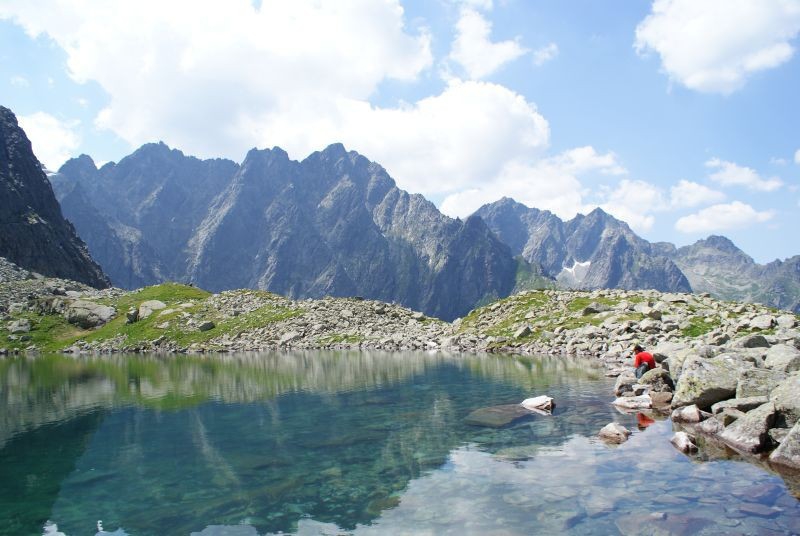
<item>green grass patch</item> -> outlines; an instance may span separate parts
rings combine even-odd
[[[22,350],[33,344],[43,352],[60,350],[77,337],[87,332],[67,322],[65,318],[59,315],[40,316],[30,311],[19,315],[14,315],[14,320],[27,319],[31,322],[31,331],[27,333],[16,334],[17,340],[12,340],[10,332],[5,329],[0,330],[0,347],[6,348],[10,350],[17,349]],[[7,327],[6,323],[3,328]]]
[[[537,318],[526,320],[525,316],[530,312],[541,308],[548,304],[550,299],[543,291],[532,291],[524,294],[512,296],[496,302],[504,312],[501,320],[495,324],[485,328],[485,333],[490,336],[511,337],[520,324],[536,322]],[[475,327],[480,323],[484,316],[495,313],[490,309],[496,304],[476,309],[470,312],[462,321],[458,331],[462,332]]]
[[[570,301],[566,308],[571,312],[580,312],[592,303],[596,303],[612,307],[618,304],[620,300],[604,297],[593,298],[587,297],[577,297]]]
[[[717,321],[709,321],[699,318],[690,319],[690,325],[687,327],[681,330],[682,336],[695,338],[710,332],[721,324]]]
[[[358,344],[364,341],[365,337],[361,335],[349,334],[332,334],[317,338],[317,344],[328,346],[338,344]]]

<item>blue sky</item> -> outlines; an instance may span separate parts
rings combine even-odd
[[[403,189],[426,195],[446,213],[462,217],[504,195],[568,218],[599,206],[630,224],[642,237],[684,245],[711,234],[725,234],[760,263],[800,253],[800,107],[795,96],[800,94],[800,0],[548,0],[437,0],[407,2],[376,0],[264,2],[248,1],[95,2],[3,0],[0,5],[0,102],[17,113],[40,159],[51,169],[79,153],[89,153],[97,162],[116,161],[145,142],[161,140],[192,155],[242,160],[248,148],[281,146],[297,160],[338,140],[384,166]]]

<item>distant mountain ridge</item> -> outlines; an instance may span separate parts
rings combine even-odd
[[[298,163],[279,148],[250,151],[241,165],[225,160],[198,160],[161,144],[147,144],[119,162],[98,169],[87,155],[67,162],[51,180],[64,209],[116,285],[132,288],[169,279],[194,283],[206,289],[261,288],[296,298],[356,295],[400,303],[446,320],[461,316],[485,300],[510,294],[516,283],[517,262],[509,250],[477,216],[463,221],[444,216],[426,198],[400,190],[382,167],[336,143]]]
[[[99,266],[92,260],[85,245],[77,235],[72,224],[65,219],[51,187],[24,131],[19,126],[15,115],[7,108],[0,106],[0,256],[23,268],[50,276],[75,280],[97,287],[107,287],[110,283]]]
[[[680,248],[665,242],[651,243],[639,237],[624,223],[598,209],[565,222],[550,212],[528,207],[509,198],[485,205],[475,212],[511,247],[513,253],[542,268],[543,274],[557,279],[563,286],[583,288],[652,288],[663,291],[708,292],[720,299],[757,302],[800,313],[800,255],[763,265],[758,264],[725,237],[713,235],[694,244]]]

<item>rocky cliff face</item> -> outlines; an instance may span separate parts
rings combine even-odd
[[[688,281],[679,268],[656,247],[639,237],[623,222],[617,220],[600,209],[596,209],[587,215],[580,215],[566,222],[549,212],[527,207],[508,198],[504,198],[499,201],[483,206],[476,212],[511,248],[513,253],[522,255],[524,259],[541,267],[545,274],[557,278],[561,284],[569,287],[590,288],[653,289],[664,291],[689,292],[691,288]]]
[[[109,164],[98,170],[87,156],[67,162],[52,180],[68,217],[72,219],[115,284],[130,288],[167,279],[190,282],[211,290],[246,287],[271,290],[294,298],[357,295],[399,303],[448,320],[468,312],[475,304],[487,298],[507,295],[515,285],[516,263],[510,251],[478,217],[462,221],[446,217],[421,196],[401,191],[383,168],[337,143],[297,163],[280,149],[250,151],[241,166],[227,160],[196,160],[160,144],[148,144],[116,164]]]
[[[40,164],[33,153],[30,142],[11,111],[0,105],[0,208],[0,256],[4,257],[23,268],[47,275],[75,280],[97,287],[107,287],[109,282],[98,265],[90,257],[85,245],[78,237],[72,225],[64,218],[51,186]]]
[[[777,260],[765,265],[758,264],[726,238],[721,236],[710,236],[691,245],[671,250],[670,256],[686,275],[695,291],[708,292],[722,299],[737,301],[747,301],[763,303],[775,307],[800,312],[800,256],[795,256],[784,261]]]

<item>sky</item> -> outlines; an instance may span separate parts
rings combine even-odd
[[[685,245],[712,234],[724,234],[760,263],[800,254],[800,21],[800,0],[335,0],[225,0],[0,0],[0,103],[15,111],[41,162],[53,171],[69,158],[85,152],[98,163],[117,161],[146,142],[160,141],[199,158],[226,157],[241,163],[250,148],[281,147],[298,160],[337,141],[382,165],[404,190],[425,195],[447,215],[464,218],[482,205],[505,196],[568,219],[598,207],[623,220],[645,239]]]

